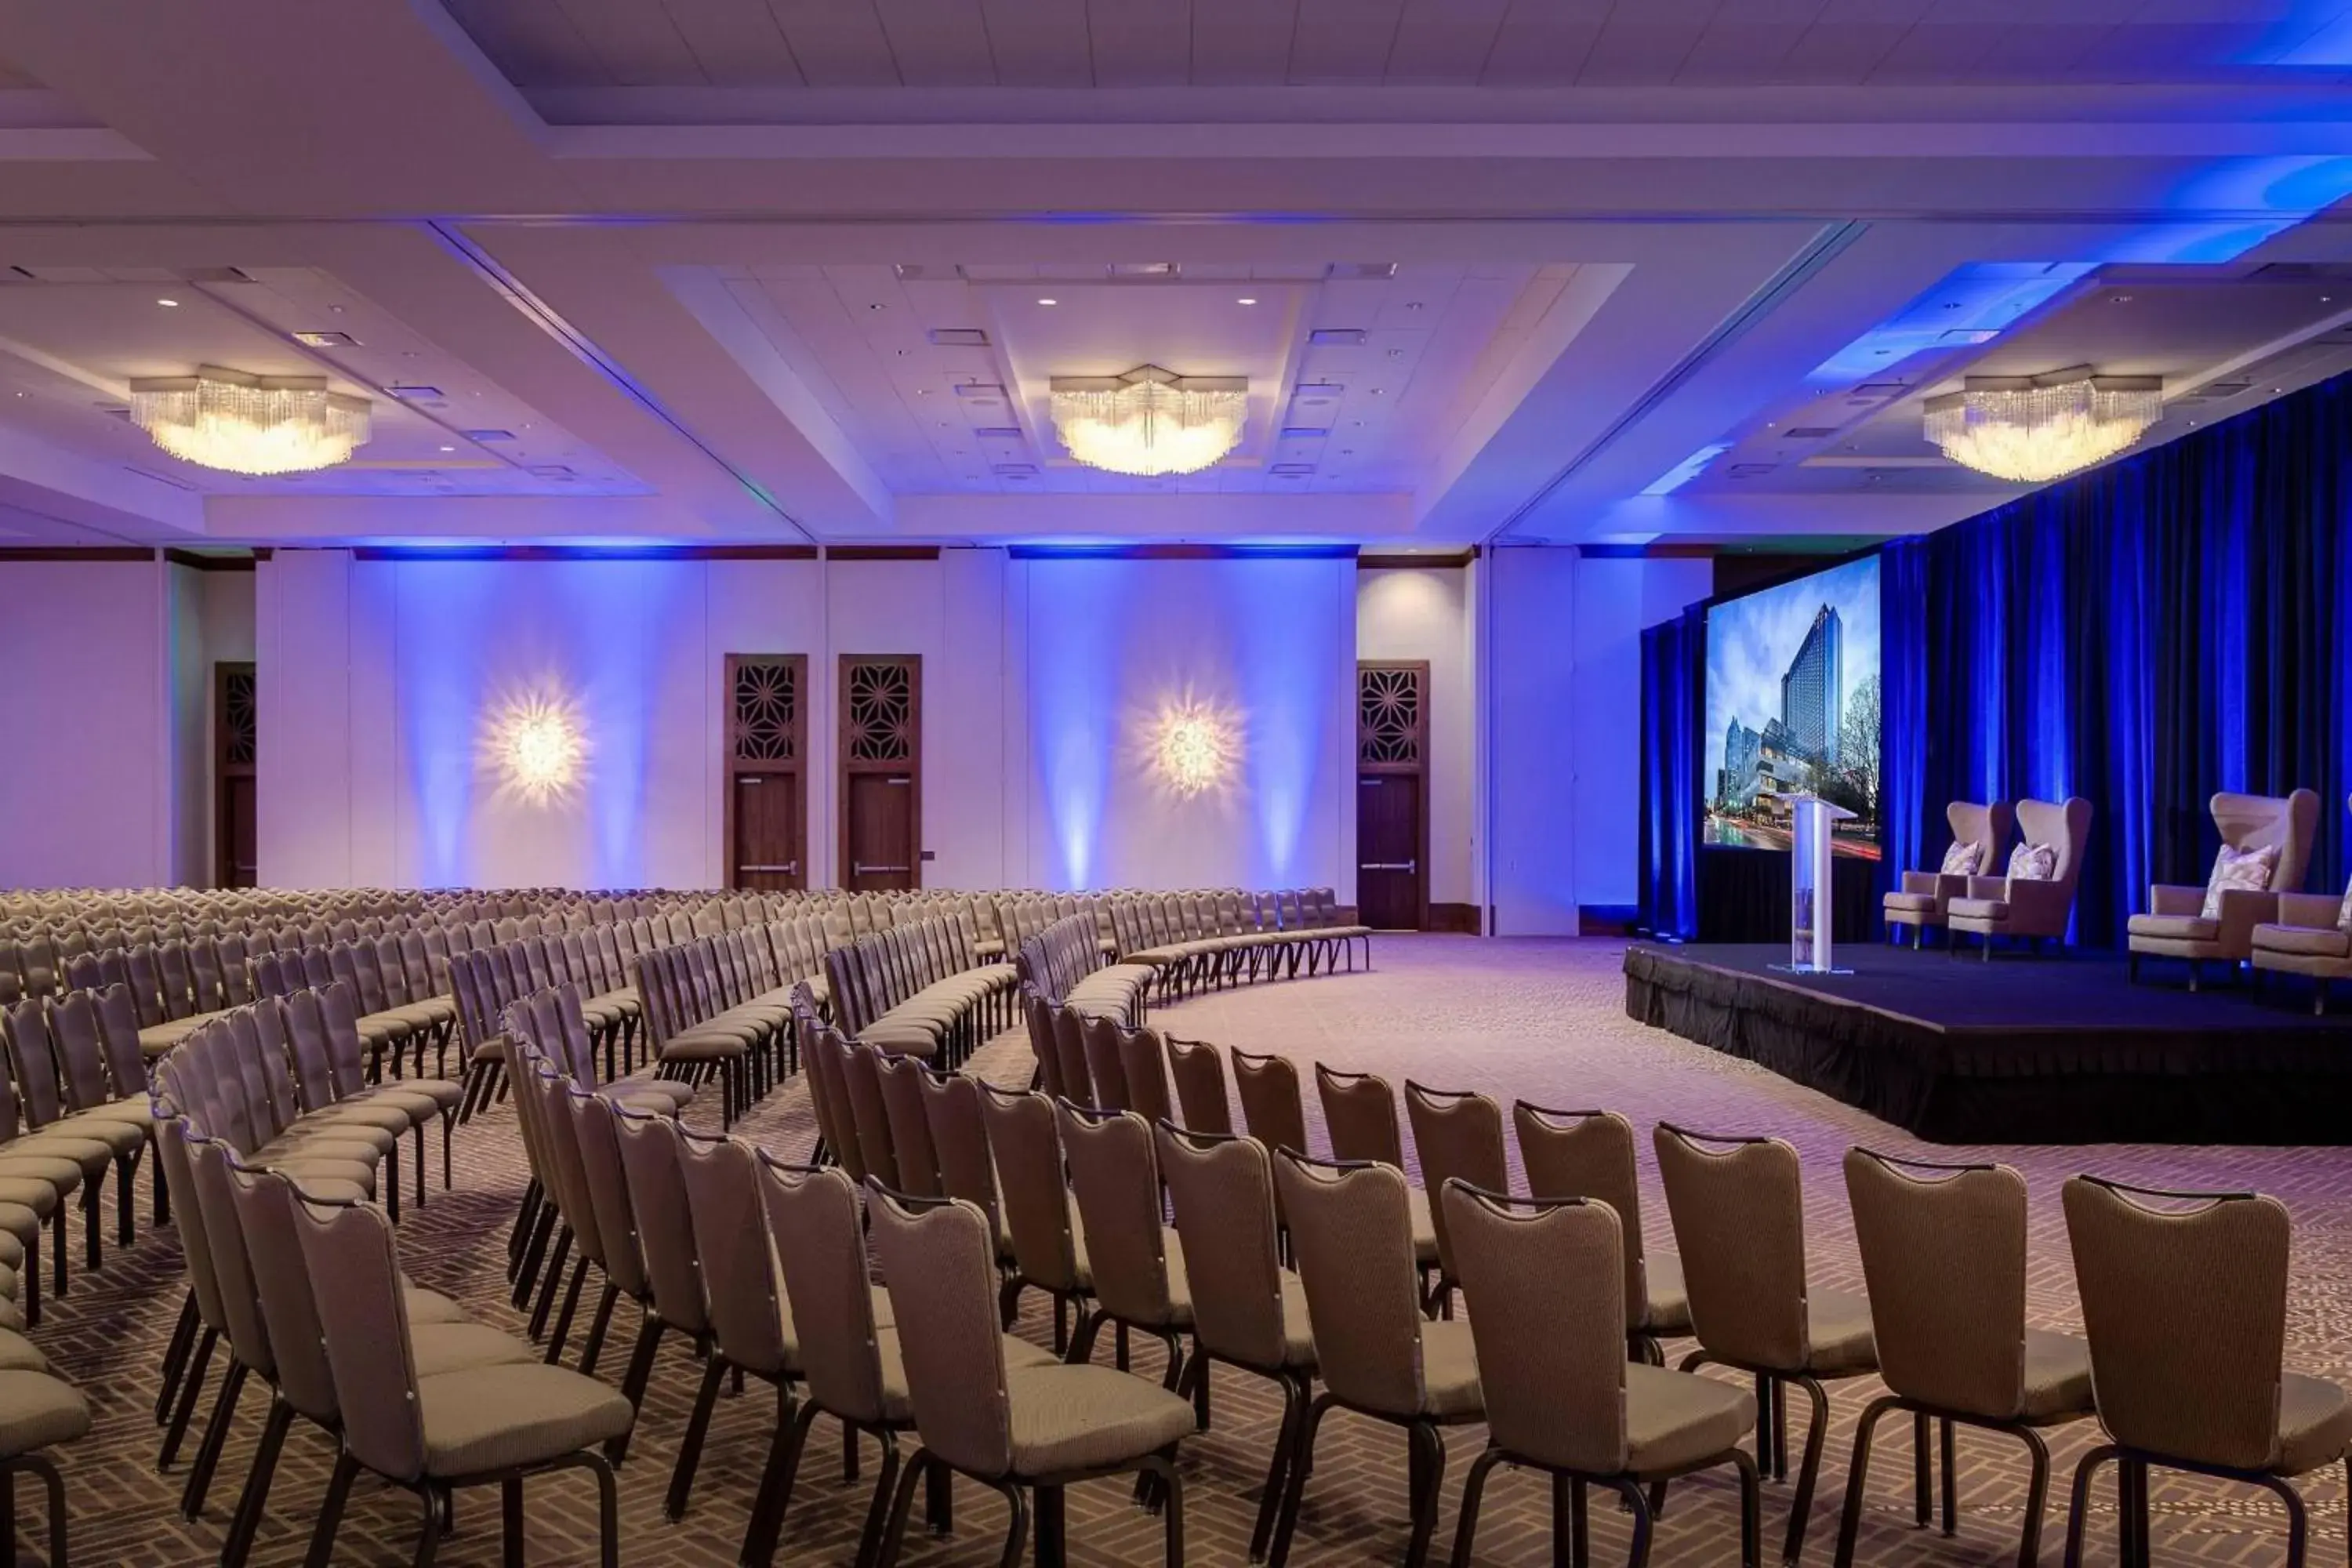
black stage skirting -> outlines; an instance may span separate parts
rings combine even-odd
[[[2261,998],[2242,984],[2189,994],[2177,981],[2130,985],[2121,958],[2005,958],[1990,963],[1871,944],[1839,948],[1836,961],[1853,974],[1799,977],[1769,967],[1788,961],[1785,945],[1694,944],[1632,947],[1624,958],[1627,1013],[1635,1019],[1766,1068],[1937,1142],[1971,1144],[2137,1142],[2341,1145],[2352,1142],[2352,1026],[2309,1015],[2307,982]]]

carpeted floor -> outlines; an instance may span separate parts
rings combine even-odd
[[[1625,1018],[1619,943],[1381,938],[1373,972],[1261,985],[1166,1008],[1156,1020],[1181,1035],[1513,1100],[1619,1110],[1645,1131],[1654,1121],[1788,1137],[1805,1155],[1813,1279],[1830,1286],[1861,1288],[1837,1160],[1852,1142],[1941,1159],[1991,1154],[2020,1166],[2032,1186],[2033,1228],[2028,1313],[2042,1327],[2079,1325],[2056,1188],[2078,1169],[2178,1188],[2263,1189],[2289,1204],[2298,1226],[2285,1353],[2291,1369],[2352,1382],[2352,1166],[2340,1150],[2152,1148],[1933,1150],[1816,1094]],[[35,1338],[93,1399],[98,1429],[64,1454],[78,1561],[173,1565],[215,1558],[260,1421],[262,1395],[249,1389],[205,1518],[189,1524],[176,1511],[184,1468],[156,1473],[155,1368],[184,1289],[173,1235],[143,1233],[50,1308]],[[721,1403],[687,1521],[665,1523],[659,1507],[695,1381],[688,1352],[674,1346],[663,1354],[622,1482],[624,1561],[633,1567],[733,1563],[772,1426],[774,1403],[762,1389]],[[503,1107],[458,1134],[458,1189],[406,1215],[400,1233],[405,1263],[421,1282],[457,1294],[486,1321],[520,1328],[504,1297],[505,1232],[525,1173],[509,1109]],[[1911,1528],[1906,1423],[1884,1426],[1857,1558],[1874,1564],[2012,1563],[2025,1481],[2021,1457],[2005,1438],[1961,1434],[1961,1521],[1956,1540]],[[1337,1415],[1327,1422],[1293,1559],[1305,1565],[1392,1559],[1403,1549],[1404,1444],[1394,1429]],[[1191,1562],[1241,1563],[1279,1403],[1269,1385],[1221,1370],[1214,1431],[1187,1444],[1183,1461]],[[2271,1563],[2284,1555],[2284,1512],[2262,1495],[2167,1477],[2155,1490],[2155,1554],[2164,1562]],[[831,1422],[820,1422],[816,1441],[828,1459],[804,1470],[779,1557],[791,1564],[848,1564],[866,1500],[865,1486],[844,1487]],[[1125,1486],[1101,1482],[1070,1493],[1072,1561],[1144,1564],[1160,1562],[1159,1524],[1132,1507]],[[331,1455],[322,1436],[299,1429],[289,1443],[255,1562],[277,1566],[300,1562]],[[1670,1564],[1736,1562],[1736,1510],[1727,1480],[1679,1484],[1655,1541],[1654,1561]],[[1537,1479],[1501,1471],[1489,1488],[1476,1561],[1495,1564],[1550,1562],[1549,1489]],[[593,1497],[584,1479],[560,1477],[530,1489],[530,1560],[550,1564],[593,1562]],[[337,1562],[406,1563],[415,1546],[415,1505],[406,1494],[363,1482],[345,1520]],[[1833,1422],[1807,1554],[1817,1565],[1831,1562],[1853,1416],[1880,1386],[1864,1378],[1832,1387]],[[957,1488],[958,1531],[943,1542],[910,1536],[908,1563],[978,1565],[997,1561],[1003,1506],[979,1488]],[[796,1157],[810,1142],[806,1095],[795,1086],[771,1097],[741,1131]],[[441,1563],[486,1565],[499,1559],[494,1499],[461,1498],[458,1533],[443,1545]],[[2312,1482],[2313,1562],[2341,1560],[2347,1549],[2341,1471]],[[2050,1434],[2056,1472],[2042,1556],[2054,1563],[2062,1542],[2065,1483],[2094,1432],[2080,1426]],[[1484,1432],[1454,1429],[1436,1552],[1450,1551],[1462,1476]],[[1027,1078],[1026,1040],[1007,1035],[982,1052],[976,1067],[1001,1081]],[[1593,1510],[1596,1560],[1621,1560],[1624,1523],[1612,1507]],[[1645,1148],[1645,1215],[1651,1246],[1672,1245]],[[1767,1550],[1777,1550],[1791,1488],[1766,1488]],[[2092,1562],[2113,1560],[2106,1496],[2098,1497]],[[637,1326],[625,1307],[613,1342],[624,1350]],[[1043,1307],[1031,1307],[1023,1331],[1045,1339]]]

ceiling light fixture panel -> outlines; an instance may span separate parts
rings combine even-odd
[[[2086,365],[2032,377],[1969,377],[1960,391],[1927,401],[1924,436],[1955,463],[2011,482],[2043,483],[2104,462],[2132,447],[2164,414],[2161,377],[2097,375]]]
[[[207,364],[190,375],[136,379],[131,383],[131,418],[163,450],[180,459],[223,471],[257,476],[313,471],[345,461],[372,435],[369,400],[329,392],[324,376],[264,376]]]
[[[1158,366],[1146,365],[1116,377],[1054,377],[1050,384],[1050,406],[1056,431],[1072,456],[1083,464],[1110,472],[1143,477],[1199,472],[1221,460],[1239,444],[1247,416],[1247,381],[1244,378],[1180,377]]]

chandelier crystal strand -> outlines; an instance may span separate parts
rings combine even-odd
[[[1932,399],[1926,405],[1925,437],[1952,460],[1975,470],[2014,482],[2043,483],[2098,464],[2131,447],[2162,416],[2162,386],[2158,378],[2095,376],[2085,371],[2069,371],[2035,378],[1969,378],[1962,392]]]
[[[131,420],[164,451],[184,460],[225,471],[257,476],[316,470],[344,461],[372,435],[368,400],[330,393],[324,377],[264,377],[215,366],[202,366],[194,375],[135,380],[131,384]]]
[[[1219,380],[1195,384],[1150,366],[1112,380],[1057,378],[1050,395],[1055,426],[1069,452],[1081,463],[1108,471],[1140,477],[1194,473],[1213,465],[1238,446],[1248,416],[1245,383]]]

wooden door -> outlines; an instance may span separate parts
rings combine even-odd
[[[1359,665],[1358,917],[1361,923],[1385,930],[1424,930],[1428,922],[1428,664],[1424,661],[1365,661]]]
[[[249,888],[257,886],[257,693],[256,667],[252,662],[216,662],[214,688],[214,885],[223,888]]]
[[[732,782],[730,886],[740,889],[767,891],[795,890],[806,886],[803,869],[803,818],[800,796],[800,776],[794,772],[739,772]]]
[[[908,890],[919,886],[913,777],[905,772],[863,772],[850,774],[846,805],[848,846],[842,885],[853,891]]]
[[[840,804],[839,886],[851,890],[910,890],[921,886],[921,663],[919,656],[845,656],[840,659]]]
[[[1420,841],[1422,779],[1412,773],[1360,773],[1358,812],[1358,902],[1360,922],[1381,930],[1417,930],[1422,928],[1425,882]]]
[[[725,664],[730,709],[726,764],[727,886],[740,889],[767,891],[805,889],[805,703],[806,655],[731,655]]]

